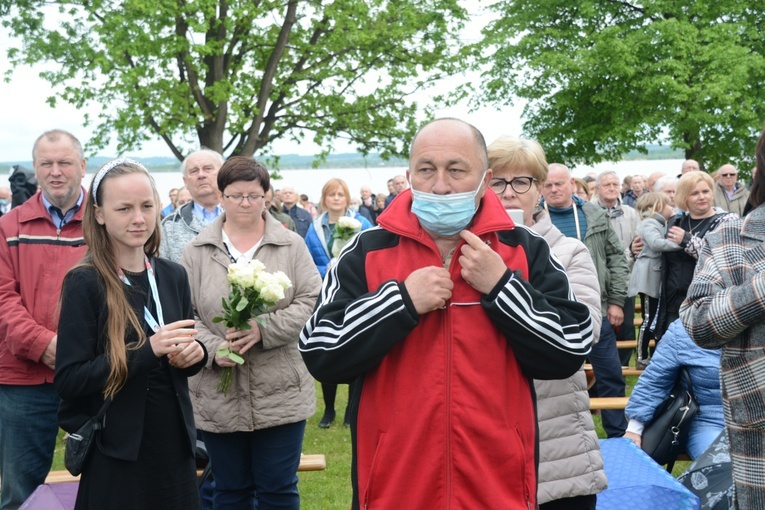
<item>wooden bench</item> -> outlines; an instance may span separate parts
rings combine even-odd
[[[619,341],[616,341],[617,349],[633,349],[637,348],[637,340],[623,340]],[[649,340],[649,347],[655,347],[655,340]]]
[[[590,410],[617,410],[626,408],[629,398],[630,397],[598,397],[590,398]]]
[[[298,471],[320,471],[326,469],[326,462],[325,455],[321,454],[314,454],[310,455],[302,455]],[[51,471],[46,478],[45,483],[50,484],[74,482],[79,481],[80,476],[75,477],[65,470],[59,471]],[[197,470],[197,477],[201,476],[203,470]]]
[[[626,367],[622,366],[622,372],[623,376],[640,376],[643,372],[643,370],[633,367]],[[593,369],[591,364],[585,364],[584,367],[585,372],[591,372]]]

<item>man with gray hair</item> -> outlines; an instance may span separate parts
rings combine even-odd
[[[700,167],[698,161],[691,159],[689,159],[684,161],[681,167],[681,175],[693,171],[700,171]]]
[[[715,185],[714,196],[714,205],[726,211],[743,216],[746,205],[748,201],[750,192],[746,187],[743,182],[738,181],[738,172],[735,166],[731,164],[724,164],[717,171],[719,179]]]
[[[606,210],[609,221],[617,236],[622,246],[624,255],[631,270],[633,259],[630,252],[630,245],[638,234],[639,220],[637,212],[631,207],[622,203],[619,191],[619,178],[615,171],[610,170],[600,173],[596,179],[597,187],[599,193],[598,198],[593,200],[595,204]],[[623,308],[624,320],[623,324],[615,330],[617,340],[635,340],[634,321],[635,298],[628,296],[625,300]],[[622,365],[628,365],[631,356],[632,349],[619,351]]]
[[[368,215],[369,222],[376,226],[377,211],[375,211],[375,197],[370,186],[368,185],[363,185],[360,189],[360,194],[361,200],[359,212],[366,217]]]
[[[64,275],[85,256],[86,249],[82,231],[85,195],[81,182],[85,175],[86,163],[80,141],[65,130],[52,130],[43,134],[35,141],[32,153],[35,176],[41,190],[0,218],[0,364],[0,477],[2,484],[0,491],[0,508],[7,510],[19,508],[35,489],[44,482],[52,464],[58,431],[57,415],[59,400],[53,384],[56,355],[59,298]]]
[[[394,193],[386,198],[385,204],[386,208],[391,203],[394,198],[400,194],[405,190],[408,189],[409,185],[406,176],[402,175],[396,175],[392,181]]]
[[[192,197],[191,201],[179,207],[162,221],[162,230],[160,250],[160,256],[178,263],[186,244],[197,236],[200,230],[217,218],[222,212],[219,201],[217,181],[217,174],[224,161],[223,156],[217,152],[206,148],[188,154],[181,164],[181,170],[185,186]]]
[[[647,179],[646,183],[647,191],[651,192],[655,191],[655,183],[661,178],[667,175],[663,172],[657,171],[650,174]]]
[[[283,205],[283,212],[289,214],[294,223],[298,234],[305,239],[310,226],[313,220],[311,214],[299,205],[299,201],[300,197],[295,188],[289,185],[283,187],[281,191],[281,198]]]
[[[669,176],[665,176],[656,181],[654,188],[656,192],[660,192],[664,193],[668,196],[670,200],[670,204],[673,209],[673,214],[677,214],[679,211],[675,203],[675,195],[678,179],[678,178]]]

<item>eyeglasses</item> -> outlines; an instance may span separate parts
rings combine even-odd
[[[221,194],[226,198],[232,201],[238,205],[241,205],[246,198],[249,204],[253,204],[265,197],[265,195],[250,195],[246,196],[240,195],[231,195]]]
[[[531,189],[532,183],[539,181],[536,178],[524,176],[519,176],[509,180],[502,178],[493,178],[490,182],[489,186],[492,191],[499,195],[503,194],[506,191],[507,185],[510,185],[513,191],[518,194],[523,194],[527,192]]]
[[[738,175],[735,173],[728,173],[726,174],[720,174],[721,177],[734,177]]]

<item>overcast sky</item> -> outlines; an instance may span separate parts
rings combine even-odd
[[[54,110],[47,105],[46,98],[51,95],[51,86],[38,76],[44,68],[43,64],[33,67],[18,67],[13,72],[10,83],[0,82],[0,96],[2,103],[0,118],[0,161],[31,161],[31,147],[34,139],[46,130],[58,128],[70,131],[84,143],[91,137],[92,129],[84,127],[84,116],[86,112],[61,101]],[[448,116],[457,117],[473,124],[482,131],[488,144],[502,134],[517,135],[521,133],[520,107],[506,107],[501,112],[493,108],[486,108],[470,113],[466,102],[462,105],[438,111],[438,117]],[[272,145],[274,154],[291,154],[313,155],[320,150],[311,143],[298,144],[285,140],[276,142]],[[160,156],[172,157],[172,153],[162,141],[158,139],[144,143],[143,148],[130,154],[143,157]],[[0,36],[0,73],[10,67],[6,55],[9,39],[3,32]],[[487,17],[477,16],[465,37],[472,38],[486,21]],[[334,153],[355,152],[355,148],[342,141],[337,141]],[[116,143],[113,139],[112,145],[98,155],[117,156]],[[92,118],[96,118],[99,104],[91,104],[88,109]],[[453,77],[448,84],[455,83]]]

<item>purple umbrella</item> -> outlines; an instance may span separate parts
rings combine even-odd
[[[73,510],[75,504],[79,483],[77,482],[69,482],[71,483],[49,484],[44,484],[39,486],[22,505],[19,510]]]

